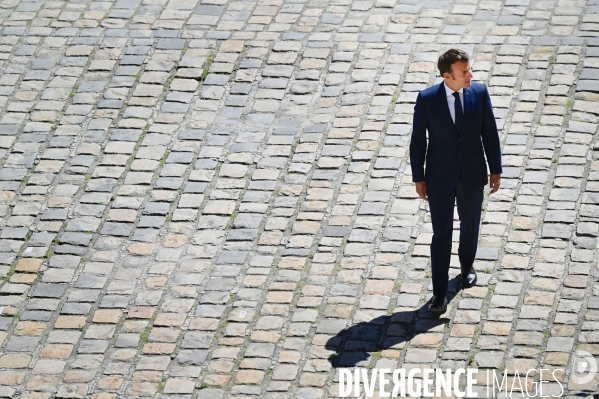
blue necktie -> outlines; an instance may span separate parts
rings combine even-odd
[[[453,95],[455,99],[455,124],[458,131],[462,131],[461,130],[463,119],[463,112],[461,103],[459,95],[459,92],[455,92],[451,95]]]

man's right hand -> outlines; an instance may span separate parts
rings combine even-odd
[[[419,196],[424,200],[428,202],[428,196],[426,182],[424,181],[420,181],[422,182],[416,182],[415,184],[416,186],[416,190]]]

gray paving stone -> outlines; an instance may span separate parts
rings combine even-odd
[[[241,251],[223,251],[217,259],[215,264],[243,264],[247,256],[247,252]]]
[[[56,284],[38,283],[36,287],[32,294],[33,297],[56,298],[60,298],[65,292],[67,288],[67,284]]]
[[[52,316],[52,312],[48,311],[25,311],[20,315],[19,319],[21,320],[30,321],[42,321],[46,322],[50,321],[50,320]]]
[[[12,336],[8,341],[5,347],[7,351],[12,352],[31,352],[36,348],[40,341],[40,337],[30,337],[24,336],[20,337],[16,336]]]
[[[62,308],[61,310],[61,314],[74,315],[88,315],[91,309],[91,305],[90,304],[80,303],[65,303]]]
[[[182,348],[191,349],[206,349],[210,347],[210,343],[213,337],[213,334],[208,332],[189,332],[185,334],[182,344]]]
[[[131,234],[132,226],[127,224],[121,223],[105,222],[100,232],[101,234],[117,236],[128,236]]]
[[[81,290],[72,290],[68,296],[67,300],[73,302],[95,302],[100,294],[100,290],[79,289]]]

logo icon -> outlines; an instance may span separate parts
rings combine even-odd
[[[572,367],[571,380],[577,385],[583,385],[588,383],[594,378],[597,373],[598,367],[596,359],[589,352],[582,350],[577,350],[574,354],[573,358]]]

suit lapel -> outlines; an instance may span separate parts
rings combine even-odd
[[[461,132],[463,132],[464,131],[468,120],[468,116],[471,109],[471,94],[469,89],[465,88],[463,89],[464,99],[464,116],[463,118]]]
[[[437,98],[440,110],[446,120],[446,124],[447,123],[451,126],[451,130],[457,135],[460,135],[452,119],[447,101],[447,97],[443,81],[441,82],[438,89]]]
[[[464,115],[467,115],[469,112],[471,108],[471,103],[470,99],[471,95],[470,94],[470,90],[465,88],[464,90],[463,88],[464,98]]]

